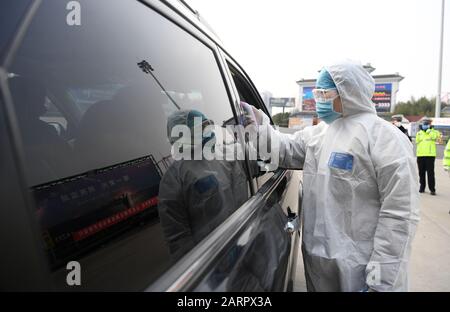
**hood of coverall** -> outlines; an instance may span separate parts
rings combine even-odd
[[[330,74],[338,90],[342,103],[344,117],[362,113],[371,113],[376,114],[374,103],[371,101],[375,90],[375,82],[371,75],[368,73],[360,63],[348,60],[345,60],[337,63],[331,66],[325,66],[325,68]]]
[[[191,132],[191,137],[182,138],[183,144],[193,145],[195,141],[194,140],[194,135],[198,130],[200,135],[202,135],[202,144],[204,144],[208,141],[215,138],[214,133],[203,133],[203,122],[209,121],[206,116],[202,113],[198,111],[194,110],[180,110],[176,111],[169,116],[167,122],[167,136],[169,140],[170,144],[174,144],[175,142],[180,140],[180,138],[171,136],[172,130],[175,126],[187,126]]]

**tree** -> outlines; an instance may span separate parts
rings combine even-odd
[[[272,117],[274,123],[279,126],[282,127],[288,127],[289,123],[289,119],[290,113],[288,112],[284,112],[286,113],[281,113],[277,114]]]
[[[418,99],[412,98],[406,102],[399,102],[395,109],[395,114],[411,115],[420,116],[427,116],[431,117],[435,115],[435,108],[436,98],[432,98],[430,99],[426,97],[421,97]],[[446,103],[442,103],[442,108],[446,107]]]

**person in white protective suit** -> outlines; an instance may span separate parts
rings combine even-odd
[[[302,246],[308,291],[408,291],[408,265],[412,242],[419,219],[418,179],[412,145],[407,137],[378,116],[371,100],[374,92],[374,80],[360,64],[352,61],[345,61],[322,68],[314,92],[318,115],[322,122],[316,126],[309,127],[292,135],[280,133],[267,124],[268,118],[259,110],[254,109],[259,129],[260,140],[270,143],[265,136],[279,142],[279,166],[292,169],[303,169],[303,238]]]

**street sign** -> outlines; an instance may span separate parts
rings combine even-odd
[[[295,98],[272,98],[274,97],[270,98],[270,106],[273,107],[295,107]]]
[[[392,85],[391,83],[388,83],[384,84],[376,84],[375,89],[375,91],[372,100],[375,105],[376,111],[380,113],[381,112],[390,112],[391,108],[392,89]]]

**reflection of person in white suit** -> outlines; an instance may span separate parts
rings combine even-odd
[[[248,199],[248,189],[246,175],[241,162],[237,161],[215,160],[203,160],[177,160],[173,162],[161,180],[159,191],[159,203],[158,207],[161,223],[173,258],[178,259],[190,250],[228,217]],[[169,115],[167,129],[170,143],[174,144],[177,139],[171,136],[172,128],[178,125],[186,125],[192,130],[194,126],[194,118],[200,118],[206,122],[206,117],[200,112],[192,110],[182,110]],[[209,134],[203,138],[200,144],[204,145],[209,141],[214,139],[214,135]],[[194,149],[195,146],[185,143],[182,148]]]

